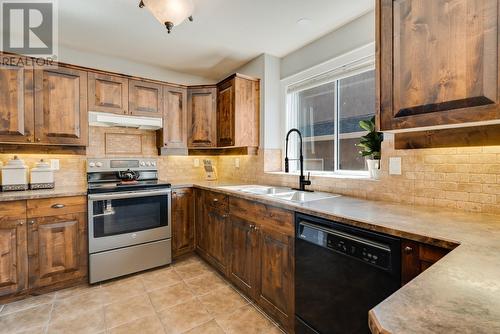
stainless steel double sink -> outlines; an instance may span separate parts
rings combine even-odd
[[[305,203],[313,201],[332,198],[339,197],[340,195],[321,192],[310,192],[295,190],[290,188],[256,185],[238,185],[234,186],[221,186],[218,188],[227,190],[245,193],[256,195],[261,195],[266,196],[270,198],[296,203]]]

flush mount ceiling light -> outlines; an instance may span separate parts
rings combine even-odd
[[[194,21],[193,20],[192,14],[194,7],[192,0],[141,0],[139,4],[140,8],[146,7],[155,17],[159,21],[164,24],[170,34],[173,27],[178,25],[187,19],[190,21]]]

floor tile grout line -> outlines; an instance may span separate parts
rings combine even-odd
[[[47,334],[48,332],[49,327],[51,322],[52,316],[53,310],[54,312],[55,304],[55,295],[54,293],[54,298],[51,307],[51,309],[49,313],[49,317],[45,326],[45,328],[44,333]]]

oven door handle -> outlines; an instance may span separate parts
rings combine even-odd
[[[163,189],[161,190],[148,191],[136,192],[115,193],[99,194],[94,194],[88,195],[88,199],[92,201],[104,200],[121,199],[134,198],[149,197],[156,196],[167,195],[171,193],[171,189]]]

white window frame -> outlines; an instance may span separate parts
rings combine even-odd
[[[375,44],[371,43],[306,70],[281,80],[281,90],[282,112],[284,114],[281,132],[285,135],[289,129],[296,127],[297,115],[292,113],[298,109],[295,108],[290,109],[292,96],[288,94],[290,87],[305,83],[314,79],[319,81],[316,85],[307,86],[307,88],[313,88],[330,82],[335,81],[375,69]],[[339,121],[338,112],[338,106],[334,106],[336,115],[334,124],[335,162],[334,171],[311,171],[311,175],[321,176],[354,177],[364,178],[368,177],[368,171],[342,170],[339,169],[339,142],[338,125]],[[288,150],[288,156],[292,162],[297,157],[299,153],[296,148],[296,145],[292,145],[292,140],[295,140],[295,134],[292,133]],[[329,77],[324,81],[320,80],[323,77]],[[339,94],[337,86],[335,94]],[[283,143],[283,153],[286,151]],[[291,170],[294,174],[299,172]]]

